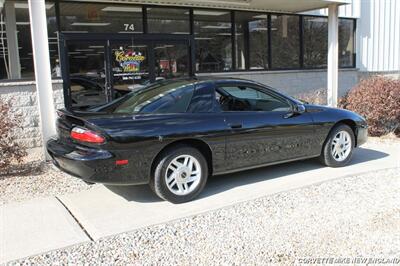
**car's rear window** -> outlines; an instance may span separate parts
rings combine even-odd
[[[129,95],[118,105],[114,108],[113,113],[129,113],[133,114],[138,113],[181,113],[186,112],[188,106],[191,100],[194,90],[194,86],[192,82],[184,80],[180,81],[170,82],[165,82],[154,85],[135,93]]]

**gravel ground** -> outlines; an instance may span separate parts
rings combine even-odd
[[[188,265],[199,264],[204,265],[227,264],[242,265],[288,264],[299,263],[299,258],[322,257],[355,257],[398,258],[400,263],[400,168],[379,171],[357,176],[343,178],[238,204],[203,214],[178,220],[164,224],[141,229],[92,242],[81,244],[65,249],[54,251],[15,262],[9,264],[42,265],[100,265],[155,265],[159,264]]]
[[[0,176],[0,205],[12,202],[22,201],[38,197],[53,196],[65,194],[88,189],[92,186],[76,178],[62,172],[49,163],[45,163],[40,166],[36,166],[33,170],[23,174],[15,175]],[[37,164],[37,162],[33,162],[33,164]]]

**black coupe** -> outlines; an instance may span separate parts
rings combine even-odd
[[[209,176],[302,159],[318,157],[323,164],[332,167],[344,166],[349,162],[354,148],[367,141],[367,124],[364,118],[357,114],[349,111],[304,103],[276,91],[264,85],[247,80],[208,78],[191,78],[176,80],[167,80],[155,83],[104,105],[85,111],[75,111],[59,110],[57,124],[58,136],[47,143],[47,149],[57,167],[70,174],[89,182],[119,185],[149,184],[153,190],[160,198],[176,203],[186,202],[195,198],[203,189]]]

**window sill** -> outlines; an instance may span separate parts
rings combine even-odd
[[[14,86],[23,85],[21,86],[28,85],[35,85],[36,83],[36,81],[34,80],[26,80],[22,79],[18,80],[10,80],[6,79],[8,80],[0,80],[0,87]],[[52,84],[59,84],[63,83],[63,80],[61,79],[53,79],[52,82]]]
[[[297,73],[318,72],[327,72],[327,69],[298,69],[296,70],[257,70],[237,71],[217,72],[208,72],[196,73],[196,76],[206,76],[231,75],[235,75],[264,74],[271,74],[292,73]],[[339,72],[352,71],[357,71],[360,69],[356,68],[339,68]]]

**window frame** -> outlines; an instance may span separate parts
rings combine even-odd
[[[304,39],[304,17],[328,18],[328,16],[307,14],[296,14],[276,12],[264,12],[240,10],[218,9],[211,9],[217,11],[222,11],[231,12],[231,32],[232,52],[231,56],[232,62],[232,69],[218,72],[219,73],[246,72],[274,71],[297,70],[325,70],[327,67],[304,66],[304,59],[305,50]],[[237,69],[235,62],[237,62],[236,54],[234,49],[236,35],[236,22],[235,18],[237,12],[261,13],[267,16],[268,23],[267,28],[268,26],[267,52],[267,56],[269,67],[260,69],[251,69],[250,66],[249,56],[245,56],[245,69]],[[299,16],[299,27],[298,31],[299,41],[299,54],[298,63],[299,67],[274,67],[272,63],[272,30],[271,15],[276,15]],[[353,20],[353,64],[348,66],[339,66],[339,69],[349,69],[356,68],[356,59],[357,53],[356,48],[357,46],[356,41],[357,19],[346,17],[338,17],[339,20]],[[206,8],[194,8],[190,8],[192,13],[194,9],[199,10],[211,10]],[[196,73],[215,73],[212,71],[196,71]],[[244,54],[249,55],[250,47],[248,47]],[[191,17],[190,23],[194,23],[193,17]],[[194,32],[192,32],[193,36]]]
[[[273,12],[253,11],[243,10],[223,9],[219,8],[215,9],[200,7],[176,6],[172,5],[165,8],[183,9],[188,10],[189,14],[188,20],[189,36],[194,37],[194,10],[215,11],[221,11],[230,12],[231,20],[231,47],[231,56],[232,68],[229,70],[221,70],[220,73],[239,72],[249,72],[272,71],[277,70],[281,71],[290,70],[323,70],[328,67],[304,66],[304,17],[319,17],[326,18],[328,16],[308,14],[293,14],[281,12]],[[268,26],[268,32],[267,57],[269,61],[272,61],[272,48],[271,44],[272,40],[271,35],[271,15],[280,15],[299,16],[299,48],[300,52],[298,62],[299,60],[299,67],[284,67],[276,68],[270,64],[265,68],[250,69],[250,65],[249,52],[251,48],[244,46],[245,60],[245,69],[238,69],[236,66],[237,59],[235,50],[236,42],[235,44],[236,32],[235,28],[237,22],[235,18],[240,17],[237,13],[247,13],[265,14],[269,21]],[[357,19],[349,17],[344,17],[340,16],[338,20],[351,20],[353,23],[352,35],[353,39],[352,55],[353,57],[352,64],[344,66],[339,66],[339,69],[351,69],[356,68],[357,60],[357,40],[356,36],[357,28]],[[61,17],[60,6],[65,3],[72,3],[77,4],[90,2],[80,1],[72,2],[64,0],[51,0],[49,1],[55,5],[55,25],[59,33],[62,33]],[[162,8],[162,6],[151,4],[131,4],[142,8],[142,35],[151,34],[148,30],[148,21],[147,14],[149,8]],[[112,3],[113,6],[125,6],[130,4],[120,2],[122,3]],[[195,71],[195,67],[193,71],[197,73],[211,73],[213,72],[201,71]],[[195,55],[192,55],[192,61],[196,60]],[[9,79],[5,78],[0,81],[1,82]],[[57,57],[61,57],[60,52],[59,52]],[[26,78],[21,78],[21,80],[26,80]],[[59,44],[62,40],[58,39]]]

